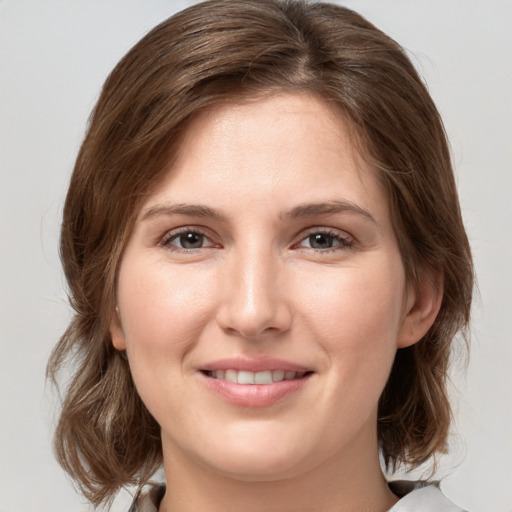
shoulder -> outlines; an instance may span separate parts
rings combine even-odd
[[[390,489],[397,495],[401,497],[400,501],[391,509],[387,512],[466,512],[454,504],[443,495],[437,482],[428,483],[424,482],[399,481],[389,482]],[[158,512],[159,504],[165,493],[165,486],[161,484],[151,484],[144,487],[138,491],[128,512]]]
[[[467,512],[454,504],[441,492],[438,482],[424,482],[420,481],[416,482],[408,481],[395,481],[389,483],[389,486],[396,495],[401,497],[400,501],[392,508],[388,512]]]
[[[161,484],[148,484],[140,489],[136,494],[128,512],[157,512],[161,501],[165,493],[165,485]]]

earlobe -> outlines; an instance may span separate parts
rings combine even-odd
[[[417,288],[410,287],[407,293],[407,299],[405,312],[397,342],[398,348],[404,348],[412,345],[422,339],[433,324],[439,312],[441,306],[443,295],[443,280],[441,274],[429,273],[423,276]]]
[[[118,350],[126,350],[126,345],[124,335],[121,324],[120,316],[119,312],[119,308],[116,306],[115,310],[112,315],[109,329],[113,346]]]

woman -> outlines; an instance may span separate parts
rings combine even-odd
[[[444,128],[428,92],[399,45],[351,10],[324,3],[212,0],[184,10],[150,32],[123,58],[106,82],[75,165],[64,210],[61,251],[75,317],[54,351],[48,367],[52,377],[68,358],[74,367],[56,434],[57,457],[94,506],[110,500],[123,485],[144,485],[163,462],[168,487],[154,486],[137,497],[131,510],[190,511],[458,510],[433,484],[387,483],[380,466],[379,453],[388,468],[420,465],[444,450],[451,416],[445,384],[452,338],[468,325],[473,275],[469,246],[461,218]]]

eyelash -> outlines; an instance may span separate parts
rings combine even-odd
[[[164,236],[159,245],[173,251],[182,252],[186,252],[186,253],[200,249],[205,249],[211,247],[189,248],[179,247],[170,243],[173,241],[179,239],[179,237],[183,235],[190,234],[199,236],[203,237],[208,240],[210,240],[206,232],[200,229],[195,227],[196,228],[183,228],[176,231],[169,232]],[[212,243],[212,246],[216,245]]]
[[[327,254],[336,251],[350,249],[354,244],[353,238],[346,236],[342,236],[338,231],[322,228],[312,228],[296,243],[293,244],[292,248],[297,248],[310,249],[319,254]],[[189,253],[201,249],[215,248],[215,243],[212,243],[206,232],[198,228],[189,228],[185,227],[176,231],[167,232],[159,244],[159,245],[172,251]],[[186,248],[177,246],[171,243],[183,236],[188,234],[200,236],[211,242],[211,245],[205,247],[191,248]],[[301,244],[315,235],[325,236],[333,239],[339,243],[335,246],[321,249],[310,247],[301,246]]]
[[[312,247],[306,247],[304,248],[313,250],[317,253],[326,254],[337,251],[349,249],[354,246],[354,240],[350,236],[341,234],[337,231],[324,228],[313,228],[304,236],[301,239],[297,244],[294,244],[294,247],[301,247],[300,244],[309,239],[315,235],[319,235],[326,236],[335,240],[339,243],[333,247],[326,248],[322,249],[316,249]]]

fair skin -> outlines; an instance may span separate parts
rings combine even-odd
[[[377,406],[397,349],[417,342],[432,325],[441,299],[427,283],[414,290],[407,283],[385,196],[371,169],[354,151],[343,119],[322,102],[309,95],[280,94],[244,103],[220,106],[198,115],[188,127],[177,160],[143,206],[120,264],[117,287],[118,312],[110,327],[115,348],[126,351],[139,395],[161,427],[167,492],[159,510],[166,512],[236,512],[386,511],[398,500],[386,485],[378,460]]]

